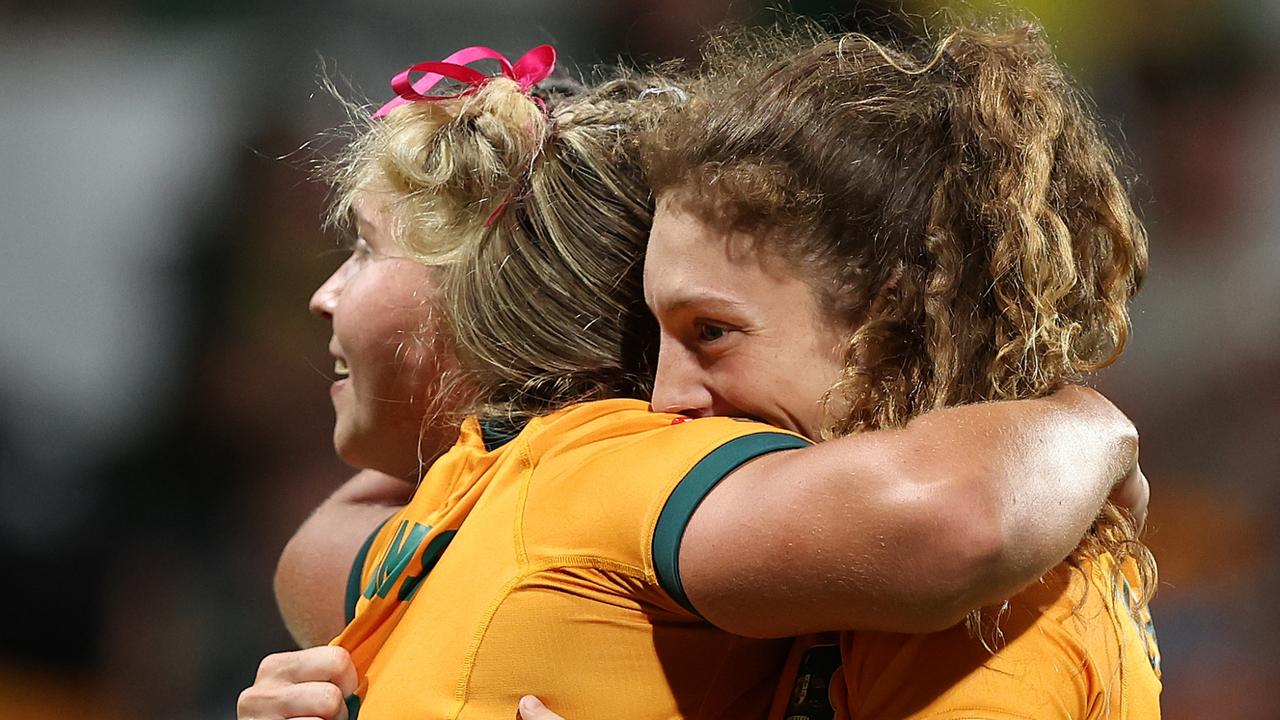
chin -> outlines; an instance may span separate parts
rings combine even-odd
[[[375,454],[370,452],[369,443],[365,442],[360,434],[353,432],[340,423],[334,427],[333,442],[335,453],[342,462],[358,470],[367,469],[381,469],[373,466],[379,463],[373,462]]]
[[[387,448],[377,444],[357,442],[355,438],[349,438],[344,442],[335,431],[334,445],[337,456],[347,465],[357,470],[370,470],[394,477],[415,481],[418,479],[418,462],[416,457],[409,457],[406,462],[406,452],[392,452]]]

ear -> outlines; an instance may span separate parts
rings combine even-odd
[[[871,302],[869,316],[874,317],[881,315],[895,297],[898,285],[904,271],[903,266],[900,262],[894,267],[889,276],[880,286]]]

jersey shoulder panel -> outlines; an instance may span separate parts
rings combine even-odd
[[[613,406],[589,408],[597,412],[546,418],[529,438],[532,469],[528,495],[522,515],[523,535],[532,552],[548,555],[579,552],[635,568],[656,582],[653,554],[655,531],[659,524],[668,529],[667,551],[678,550],[678,537],[701,498],[722,478],[745,461],[771,450],[808,445],[806,440],[759,423],[723,418],[691,419],[649,412],[644,403],[608,401]]]

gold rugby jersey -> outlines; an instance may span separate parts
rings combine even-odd
[[[935,634],[909,635],[878,632],[853,632],[803,638],[796,643],[770,718],[799,720],[928,718],[934,720],[1143,720],[1159,718],[1160,658],[1148,609],[1134,612],[1137,568],[1127,561],[1119,574],[1109,554],[1075,569],[1063,565],[1012,599],[1000,625],[1004,638],[992,654],[962,626]]]
[[[679,582],[678,554],[682,533],[699,502],[727,473],[761,454],[808,445],[804,438],[756,423],[724,418],[691,419],[649,412],[646,402],[613,400],[581,404],[529,422],[514,438],[495,449],[475,420],[466,422],[457,445],[430,468],[414,498],[375,534],[353,572],[354,618],[335,642],[351,651],[362,680],[348,707],[363,720],[390,718],[492,718],[513,716],[519,697],[532,692],[568,718],[764,718],[785,657],[787,642],[746,639],[714,628],[695,614]]]

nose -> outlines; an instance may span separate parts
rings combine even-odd
[[[705,371],[695,354],[679,342],[665,335],[661,337],[651,405],[655,412],[679,413],[695,417],[702,417],[712,414],[713,396],[708,385]]]
[[[334,312],[342,289],[342,276],[346,265],[344,265],[331,274],[312,295],[309,302],[309,310],[315,316],[332,321]]]

